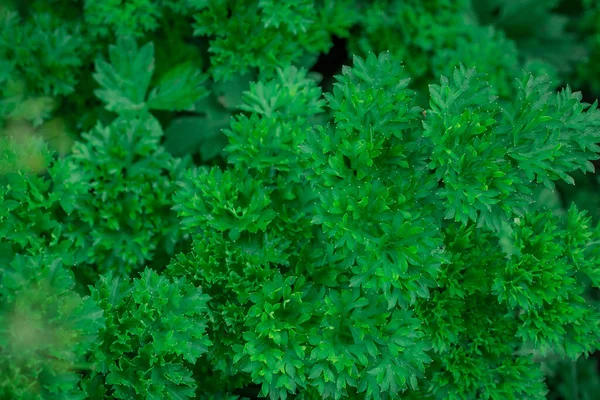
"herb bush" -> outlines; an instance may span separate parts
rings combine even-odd
[[[599,93],[597,4],[589,1],[305,0],[300,1],[43,0],[3,2],[0,13],[0,399],[364,399],[593,399],[600,391],[597,362],[600,339],[600,231],[595,166],[600,158],[600,114],[594,99]]]

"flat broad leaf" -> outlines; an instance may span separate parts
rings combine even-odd
[[[206,79],[199,69],[188,62],[179,65],[175,67],[162,76],[158,86],[152,90],[148,97],[148,107],[151,109],[160,110],[175,111],[192,110],[195,102],[208,95],[208,92],[202,85]]]
[[[227,143],[227,138],[221,131],[228,126],[231,114],[225,110],[211,97],[204,100],[196,104],[196,108],[203,110],[205,115],[179,117],[172,121],[165,131],[165,138],[164,146],[173,156],[181,156],[187,154],[192,154],[199,151],[203,160],[208,160],[213,158],[222,152]]]
[[[95,62],[96,73],[92,75],[102,88],[95,91],[96,96],[105,103],[106,107],[109,111],[117,112],[125,110],[137,110],[144,107],[145,99],[154,71],[154,46],[151,42],[139,48],[134,38],[120,37],[116,44],[109,47],[109,62],[100,59]]]

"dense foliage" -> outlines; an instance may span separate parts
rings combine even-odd
[[[307,0],[283,2],[272,0],[35,0],[4,2],[0,5],[0,398],[13,399],[331,399],[591,399],[599,393],[600,307],[600,214],[596,166],[600,156],[600,112],[594,99],[600,94],[600,8],[592,1]]]

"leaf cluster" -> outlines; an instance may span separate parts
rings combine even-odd
[[[159,399],[268,397],[272,399],[360,398],[375,399],[541,399],[578,390],[571,379],[586,379],[580,393],[593,393],[597,381],[572,367],[594,364],[586,357],[598,349],[600,228],[592,213],[577,205],[561,204],[557,193],[591,175],[600,156],[600,111],[569,86],[555,88],[578,68],[594,73],[574,44],[582,32],[593,32],[594,5],[585,1],[585,25],[578,31],[569,24],[573,17],[556,1],[413,1],[129,0],[125,1],[37,0],[0,8],[0,397],[15,399]],[[355,57],[330,82],[316,62],[339,40]]]

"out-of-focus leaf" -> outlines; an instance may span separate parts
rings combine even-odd
[[[213,158],[222,152],[227,143],[227,138],[222,132],[223,129],[228,127],[231,113],[218,104],[214,98],[210,97],[196,103],[196,108],[203,111],[204,115],[190,116],[183,116],[175,119],[165,130],[165,138],[164,146],[169,152],[175,156],[181,156],[187,154],[192,154],[199,151],[203,160],[208,160]]]

